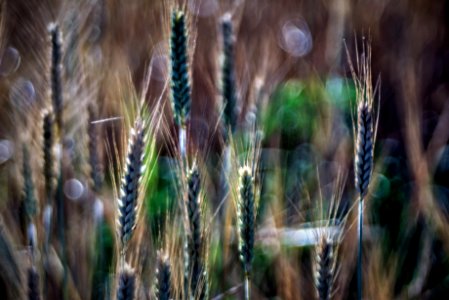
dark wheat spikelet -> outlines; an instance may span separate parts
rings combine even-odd
[[[31,300],[39,300],[41,299],[40,295],[39,282],[39,275],[34,267],[32,267],[28,269],[27,279],[28,283],[28,299]]]
[[[172,103],[175,121],[179,125],[184,126],[187,119],[189,118],[191,102],[190,88],[188,66],[187,34],[186,29],[186,20],[183,12],[176,10],[172,12],[171,21],[171,42],[170,44],[171,52],[170,56],[171,60],[171,75]]]
[[[358,112],[358,120],[356,145],[355,168],[355,185],[357,190],[362,198],[366,195],[373,168],[373,149],[374,145],[373,136],[373,126],[372,107],[364,101],[359,103]]]
[[[60,30],[58,25],[54,23],[49,25],[49,31],[51,43],[51,70],[50,74],[51,90],[51,96],[53,105],[53,109],[55,113],[56,117],[56,122],[60,131],[62,129],[63,121],[63,100],[62,77],[62,66],[61,62],[62,58],[62,39]]]
[[[99,157],[98,142],[98,132],[96,124],[91,123],[95,120],[95,113],[91,107],[89,110],[89,122],[87,132],[88,130],[88,137],[89,139],[88,144],[89,156],[90,174],[92,183],[92,187],[93,191],[97,193],[101,190],[103,179],[102,167],[101,162]]]
[[[235,131],[237,119],[236,108],[237,99],[234,60],[234,41],[231,16],[227,14],[223,19],[222,24],[223,46],[224,61],[222,67],[222,88],[223,104],[224,108],[223,112],[225,129],[225,138],[229,129],[233,133]]]
[[[134,299],[135,289],[135,283],[136,279],[134,271],[128,267],[126,267],[120,272],[119,277],[119,279],[117,291],[117,300],[130,300]]]
[[[169,261],[167,256],[163,256],[159,255],[158,259],[157,276],[155,290],[157,299],[162,300],[169,300],[171,292],[171,273]]]
[[[54,175],[53,166],[54,161],[53,152],[54,135],[53,126],[53,117],[52,113],[48,112],[44,112],[43,119],[43,146],[44,168],[45,194],[47,198],[47,203],[50,203],[52,197],[53,191],[53,179]]]
[[[317,247],[316,268],[316,287],[319,300],[327,300],[331,299],[332,289],[333,289],[334,271],[334,266],[333,247],[330,241],[326,237],[322,237]]]
[[[239,172],[240,177],[239,188],[238,212],[239,242],[240,258],[241,258],[246,276],[249,276],[251,269],[251,265],[253,257],[254,240],[255,230],[255,208],[254,187],[253,176],[249,167],[242,167]]]
[[[125,173],[122,179],[121,192],[120,190],[121,196],[118,202],[119,216],[119,233],[122,247],[125,248],[132,235],[136,221],[138,196],[139,194],[140,182],[143,166],[143,161],[145,141],[144,129],[144,125],[142,121],[138,120],[131,132],[129,140]]]
[[[191,293],[194,294],[202,295],[203,293],[199,291],[199,285],[201,281],[203,269],[202,256],[203,237],[201,227],[201,213],[199,200],[200,186],[200,175],[196,166],[191,171],[188,178],[188,189],[187,210],[189,225],[189,232],[187,245],[188,251],[188,273],[190,276],[190,285]]]
[[[34,187],[31,168],[30,163],[30,157],[28,148],[24,144],[23,149],[23,181],[24,179],[23,186],[23,200],[27,222],[27,223],[32,222],[33,218],[35,217],[37,213],[38,207],[35,195]]]

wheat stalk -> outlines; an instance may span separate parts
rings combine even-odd
[[[356,87],[357,113],[357,117],[354,164],[355,172],[355,186],[359,195],[358,208],[358,247],[357,270],[358,299],[362,299],[362,257],[363,221],[364,199],[367,193],[373,170],[373,161],[375,137],[375,130],[373,106],[375,90],[373,92],[371,70],[371,48],[368,42],[363,39],[363,47],[361,56],[357,60],[356,71],[350,59],[349,63]]]
[[[41,299],[40,295],[39,282],[39,275],[35,267],[30,267],[27,271],[28,292],[28,299],[31,300],[39,300]]]

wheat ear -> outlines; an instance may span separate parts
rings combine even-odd
[[[171,296],[171,273],[169,259],[167,255],[158,255],[158,265],[156,273],[157,276],[155,290],[157,299],[162,300],[169,300]]]
[[[45,263],[49,263],[48,253],[51,236],[53,208],[53,202],[52,200],[53,196],[54,166],[53,143],[54,145],[54,123],[53,114],[48,111],[43,111],[43,118],[42,130],[43,134],[43,144],[42,148],[43,156],[43,164],[44,186],[46,201],[45,207],[43,213],[43,223],[45,236],[44,245]],[[48,279],[46,274],[44,274],[44,297],[47,293],[47,289]]]
[[[198,295],[198,299],[203,299],[205,293],[202,291],[206,290],[202,288],[199,290],[202,279],[203,271],[203,260],[202,255],[203,241],[203,237],[201,225],[201,212],[199,198],[200,188],[200,175],[197,167],[195,165],[190,172],[188,178],[188,187],[187,210],[189,225],[189,231],[187,243],[188,254],[187,272],[190,276],[190,292],[194,295]]]
[[[364,40],[363,47],[363,51],[357,65],[358,78],[351,62],[350,63],[351,70],[356,84],[356,95],[358,104],[357,111],[357,125],[355,159],[355,186],[359,194],[358,209],[358,245],[357,274],[358,299],[362,299],[362,257],[363,221],[364,199],[367,193],[373,170],[373,159],[375,136],[373,114],[373,108],[374,94],[372,86],[371,67],[371,49],[369,43],[366,47]]]
[[[251,272],[254,245],[255,225],[255,208],[254,185],[254,181],[251,169],[245,165],[239,171],[240,180],[239,181],[238,217],[239,237],[239,244],[240,258],[243,264],[245,276],[245,299],[250,300],[250,288],[249,283]]]
[[[103,181],[102,165],[99,157],[98,146],[98,132],[97,125],[92,123],[96,119],[96,115],[93,108],[91,106],[89,109],[89,122],[87,130],[88,132],[88,145],[90,172],[92,188],[95,193],[98,193],[101,189]]]
[[[171,23],[171,41],[170,45],[171,53],[170,57],[171,59],[171,83],[173,106],[174,115],[176,123],[183,126],[188,118],[190,113],[191,99],[188,66],[187,35],[185,14],[181,11],[176,10],[172,12]]]
[[[334,275],[334,251],[332,243],[326,235],[323,235],[320,239],[316,251],[316,288],[319,300],[327,300],[331,299],[333,289]]]
[[[356,188],[359,194],[358,211],[358,245],[357,274],[358,282],[358,299],[362,299],[362,258],[363,222],[364,198],[367,192],[370,181],[373,168],[373,147],[374,143],[373,138],[373,123],[371,107],[364,101],[360,103],[358,110],[358,118],[355,165],[355,182]]]
[[[22,171],[23,177],[23,202],[24,202],[26,218],[28,223],[32,222],[37,213],[38,208],[36,199],[35,194],[31,168],[30,163],[30,157],[29,150],[25,144],[23,147],[23,167]]]
[[[230,130],[231,134],[235,130],[237,121],[236,106],[237,99],[234,60],[234,40],[231,15],[227,14],[223,17],[221,26],[223,39],[223,50],[224,58],[222,68],[222,85],[223,107],[224,105],[223,111],[225,135],[225,140],[228,140],[227,135]]]
[[[134,127],[131,131],[128,144],[126,167],[122,181],[120,192],[121,196],[118,202],[119,218],[118,216],[119,230],[119,236],[123,252],[126,251],[127,242],[130,240],[136,224],[137,210],[141,176],[143,171],[143,163],[145,140],[144,124],[141,120],[137,120]]]
[[[60,131],[62,130],[63,122],[63,100],[62,77],[62,36],[58,24],[54,23],[51,23],[48,28],[51,44],[51,70],[50,74],[51,90],[51,96],[53,105],[53,109],[55,113],[56,117],[56,122]]]
[[[136,277],[134,271],[129,267],[125,265],[125,267],[120,271],[117,292],[117,300],[133,300],[134,298],[135,293]]]

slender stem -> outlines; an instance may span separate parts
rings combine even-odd
[[[357,284],[358,290],[357,299],[360,300],[362,299],[362,249],[363,227],[363,198],[362,196],[359,200],[358,215],[358,249],[357,270]]]
[[[181,125],[181,127],[179,129],[179,149],[181,156],[181,160],[183,171],[186,171],[187,169],[187,142],[186,125]]]
[[[45,233],[45,239],[43,248],[44,254],[45,268],[50,268],[49,267],[49,249],[51,234],[51,224],[52,212],[52,208],[51,204],[47,204],[44,210],[43,215],[43,221]],[[47,299],[48,285],[48,269],[47,270],[44,274],[44,289],[43,291],[44,299]]]
[[[245,291],[245,300],[249,300],[250,298],[250,287],[249,274],[246,274],[245,277],[244,287]]]

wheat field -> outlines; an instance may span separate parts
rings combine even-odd
[[[449,293],[449,9],[448,1],[408,0],[131,0],[0,0],[0,299],[178,299],[182,300],[225,299],[375,299],[445,299]]]

